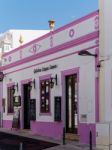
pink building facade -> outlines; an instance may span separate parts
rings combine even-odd
[[[99,80],[98,71],[99,47],[99,15],[98,11],[97,11],[90,14],[72,22],[60,28],[50,32],[41,37],[34,40],[11,51],[3,54],[3,60],[1,70],[4,74],[4,78],[0,85],[2,90],[0,96],[1,102],[1,112],[3,115],[3,128],[12,128],[12,123],[15,103],[20,101],[20,129],[29,129],[32,133],[53,138],[56,139],[61,140],[63,135],[63,129],[65,128],[66,135],[71,135],[77,137],[81,143],[89,144],[89,134],[91,130],[93,142],[96,145],[96,124],[99,120]],[[81,56],[79,52],[84,52],[87,51],[93,55],[85,56]]]

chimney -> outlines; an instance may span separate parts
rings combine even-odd
[[[48,21],[50,30],[53,31],[53,30],[55,26],[55,21],[54,20],[50,20]]]

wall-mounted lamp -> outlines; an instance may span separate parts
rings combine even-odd
[[[85,50],[81,50],[83,51],[79,51],[78,54],[78,55],[83,56],[92,56],[96,58],[98,55],[97,54],[93,54]],[[97,67],[97,71],[99,71],[99,70],[101,66],[101,62],[99,62],[96,67]],[[98,77],[98,72],[96,72],[97,75],[96,76]]]
[[[51,77],[49,81],[50,81],[50,87],[53,88],[55,83],[56,86],[57,84],[57,75],[56,73],[55,77]]]
[[[18,91],[18,83],[14,85],[13,84],[12,90],[14,94],[17,89],[17,93]]]
[[[53,30],[55,26],[55,21],[54,20],[50,20],[48,21],[50,30]]]
[[[93,54],[85,50],[81,50],[83,51],[79,51],[78,54],[78,55],[83,56],[92,56],[97,57],[97,54]]]
[[[35,90],[35,78],[34,80],[29,82],[29,89],[31,90],[33,86]]]

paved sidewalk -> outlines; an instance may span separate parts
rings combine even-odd
[[[62,141],[55,140],[50,138],[44,137],[34,134],[33,135],[30,131],[26,130],[27,131],[23,130],[15,130],[0,128],[1,133],[2,132],[9,133],[15,135],[17,135],[25,137],[29,137],[33,139],[36,139],[46,141],[56,143],[60,145],[58,146],[53,147],[45,149],[48,150],[90,150],[89,147],[89,146],[78,143],[80,142],[72,141],[66,141],[66,144],[64,145],[63,146]],[[100,150],[98,149],[94,148],[91,150]]]
[[[90,150],[90,148],[86,145],[79,144],[78,142],[69,142],[67,141],[65,145],[62,145],[62,144],[58,146],[52,147],[45,150]],[[91,150],[100,150],[95,148],[94,148]]]

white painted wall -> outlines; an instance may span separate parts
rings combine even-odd
[[[106,122],[102,123],[97,123],[96,130],[96,147],[103,150],[111,150],[112,148],[112,122]]]
[[[100,81],[103,83],[105,83],[100,85],[100,89],[104,92],[100,92],[100,107],[102,108],[101,111],[102,114],[101,115],[103,114],[103,116],[101,120],[102,122],[105,121],[112,121],[112,18],[112,7],[111,9],[112,4],[112,0],[99,0],[100,14],[100,24],[101,22],[100,29],[101,36],[100,39],[100,59],[105,61],[101,63],[101,71],[104,70],[101,73],[100,79],[104,79]]]
[[[4,98],[8,99],[7,98],[6,85],[7,84],[11,82],[8,80],[12,79],[11,83],[12,82],[18,82],[19,84],[19,91],[17,94],[17,95],[21,95],[21,93],[20,84],[21,80],[30,79],[28,78],[36,79],[36,89],[33,89],[31,93],[31,98],[36,98],[37,114],[37,120],[40,121],[44,121],[49,122],[54,120],[54,96],[62,96],[61,74],[61,71],[68,70],[74,68],[80,67],[79,72],[80,76],[79,77],[79,108],[80,106],[79,112],[79,116],[82,114],[86,114],[87,116],[87,121],[93,123],[95,122],[95,69],[94,64],[95,66],[95,61],[94,57],[83,57],[79,56],[76,54],[72,55],[70,55],[70,56],[55,60],[56,61],[51,61],[47,63],[44,63],[38,66],[38,65],[34,67],[29,68],[19,71],[13,73],[7,74],[4,80]],[[53,77],[56,73],[58,76],[58,86],[56,86],[52,89],[51,90],[51,114],[53,115],[49,116],[41,116],[39,115],[40,105],[40,100],[39,102],[40,97],[39,82],[39,77],[45,75],[48,74],[52,74]],[[58,67],[56,69],[47,71],[48,72],[42,72],[35,74],[33,72],[34,69],[40,67],[40,68],[51,65],[55,65],[55,63]],[[7,115],[7,112],[4,113],[4,118],[6,119],[10,119],[13,117]],[[66,51],[73,52],[71,51],[75,48],[71,48]],[[95,52],[95,48],[90,50],[93,52]],[[90,46],[87,44],[90,42],[86,43],[86,46]],[[46,60],[46,57],[44,57],[44,60]],[[7,111],[7,107],[6,105],[6,109]],[[54,56],[56,57],[54,53]],[[17,66],[16,70],[18,68]]]
[[[48,33],[50,31],[48,30],[10,30],[11,33],[12,31],[13,39],[13,49],[19,46],[20,46],[19,40],[20,38],[20,34],[22,36],[23,40],[23,44],[27,43],[43,35]]]
[[[19,41],[20,40],[20,36],[22,37],[23,43],[21,44],[25,44],[31,41],[32,40],[33,40],[43,35],[48,33],[50,31],[48,30],[23,30],[15,29],[11,29],[5,32],[0,34],[0,48],[1,48],[0,52],[2,51],[2,47],[4,49],[3,52],[7,52],[11,51],[11,50],[16,48],[20,46],[21,45]],[[5,45],[6,47],[8,43],[10,46],[10,48],[9,49],[5,48]]]
[[[60,50],[59,52],[40,58],[37,59],[31,62],[27,62],[26,64],[22,64],[6,70],[4,72],[6,75],[4,79],[3,86],[3,97],[6,98],[6,102],[7,100],[7,96],[6,85],[12,82],[18,82],[19,84],[19,91],[16,95],[21,95],[21,88],[20,84],[21,80],[25,80],[30,78],[34,79],[35,77],[36,81],[36,89],[33,89],[31,93],[31,98],[36,98],[37,113],[37,117],[36,120],[40,121],[53,122],[54,120],[54,96],[62,96],[61,70],[62,71],[67,70],[79,67],[79,118],[80,122],[82,122],[81,118],[80,118],[82,114],[86,114],[87,116],[87,123],[95,123],[95,70],[95,57],[85,56],[87,57],[82,57],[77,54],[72,54],[74,52],[79,51],[92,46],[97,46],[96,42],[97,38],[96,39],[74,46],[63,51]],[[95,15],[94,17],[87,19],[87,22],[85,21],[78,24],[70,27],[65,30],[62,31],[55,34],[54,35],[54,46],[60,45],[73,40],[81,37],[87,34],[95,32]],[[56,73],[58,77],[58,85],[51,89],[51,115],[49,116],[43,116],[39,115],[40,105],[40,96],[39,81],[39,77],[47,74],[51,74],[53,77]],[[32,73],[34,69],[39,67],[40,68],[51,65],[55,65],[55,63],[58,67],[57,68],[53,70],[49,70],[45,72],[40,72],[36,74]],[[45,51],[51,48],[49,42],[49,40],[50,36],[38,42],[41,43],[43,47],[42,48],[40,52]],[[18,60],[19,60],[18,55],[19,57],[19,51],[6,55],[7,61],[10,55],[11,56],[13,61],[4,63],[4,65],[9,64]],[[31,44],[20,50],[23,50],[23,56],[25,57],[32,56],[27,53],[29,49],[34,44]],[[74,28],[76,32],[73,38],[69,37],[69,32],[71,28]],[[5,120],[10,119],[8,120],[12,119],[12,115],[7,115],[7,110],[3,115],[3,116]],[[94,54],[96,50],[96,48],[92,48],[87,51],[89,51]],[[17,70],[26,67],[32,65],[36,65],[22,70]],[[67,54],[71,54],[71,55],[65,57],[59,58],[57,57],[61,57]],[[57,58],[59,59],[56,59],[52,61],[53,58]],[[8,73],[12,71],[15,71],[12,73]],[[7,102],[6,104],[6,111],[7,109]],[[85,30],[86,28],[87,26],[87,30]],[[40,63],[39,65],[37,64]]]
[[[58,53],[52,54],[50,56],[48,55],[44,57],[40,58],[42,59],[37,59],[29,62],[27,61],[28,62],[14,67],[12,68],[6,68],[8,69],[4,71],[4,73],[8,73],[14,71],[15,70],[22,69],[22,68],[31,66],[35,64],[35,65],[45,61],[45,60],[48,61],[50,57],[51,58],[54,59],[60,57],[64,55],[66,55],[70,53],[76,52],[80,50],[82,50],[88,48],[88,44],[90,48],[91,47],[92,47],[96,45],[96,41],[99,39],[95,39],[90,41],[89,42],[78,45],[74,47],[72,47],[68,50],[70,51],[66,50],[64,52],[60,50]],[[80,64],[80,60],[79,62],[80,58],[79,60],[77,56],[76,60],[77,59],[78,66]],[[15,59],[17,56],[18,55],[15,55]],[[66,62],[63,63],[66,65]],[[95,53],[94,50],[93,53]],[[9,54],[8,58],[10,56]]]
[[[97,123],[96,126],[96,136],[97,134],[96,141],[96,146],[103,150],[111,150],[112,148],[112,18],[112,0],[99,0],[99,19],[100,29],[99,27],[100,33],[100,60],[102,60],[104,61],[101,61],[100,76],[100,106],[100,123]]]
[[[26,46],[21,49],[22,53],[22,58],[24,58],[37,54],[37,53],[45,51],[51,49],[49,48],[53,48],[50,45],[50,39],[52,35],[53,41],[53,47],[55,47],[64,43],[74,40],[91,33],[96,31],[95,26],[95,18],[98,17],[98,14],[94,15],[96,16],[91,17],[86,20],[85,20],[80,23],[73,25],[70,27],[68,27],[68,28],[56,33],[57,34],[53,34],[51,33],[48,37],[38,41],[38,40],[29,45]],[[20,55],[20,50],[16,51],[16,49],[11,55],[6,55],[2,61],[2,65],[6,65],[16,61],[19,60],[21,60]],[[31,51],[33,50],[33,46],[37,45],[35,46],[37,46],[37,50],[36,53],[32,53]],[[69,36],[69,32],[72,30],[70,29],[74,30],[74,36],[72,37]],[[12,59],[10,63],[9,58],[9,57],[11,56]],[[39,46],[41,47],[38,48],[38,46]],[[84,29],[88,28],[87,29],[87,30]],[[17,44],[17,39],[16,42]],[[6,60],[8,61],[5,61]]]

